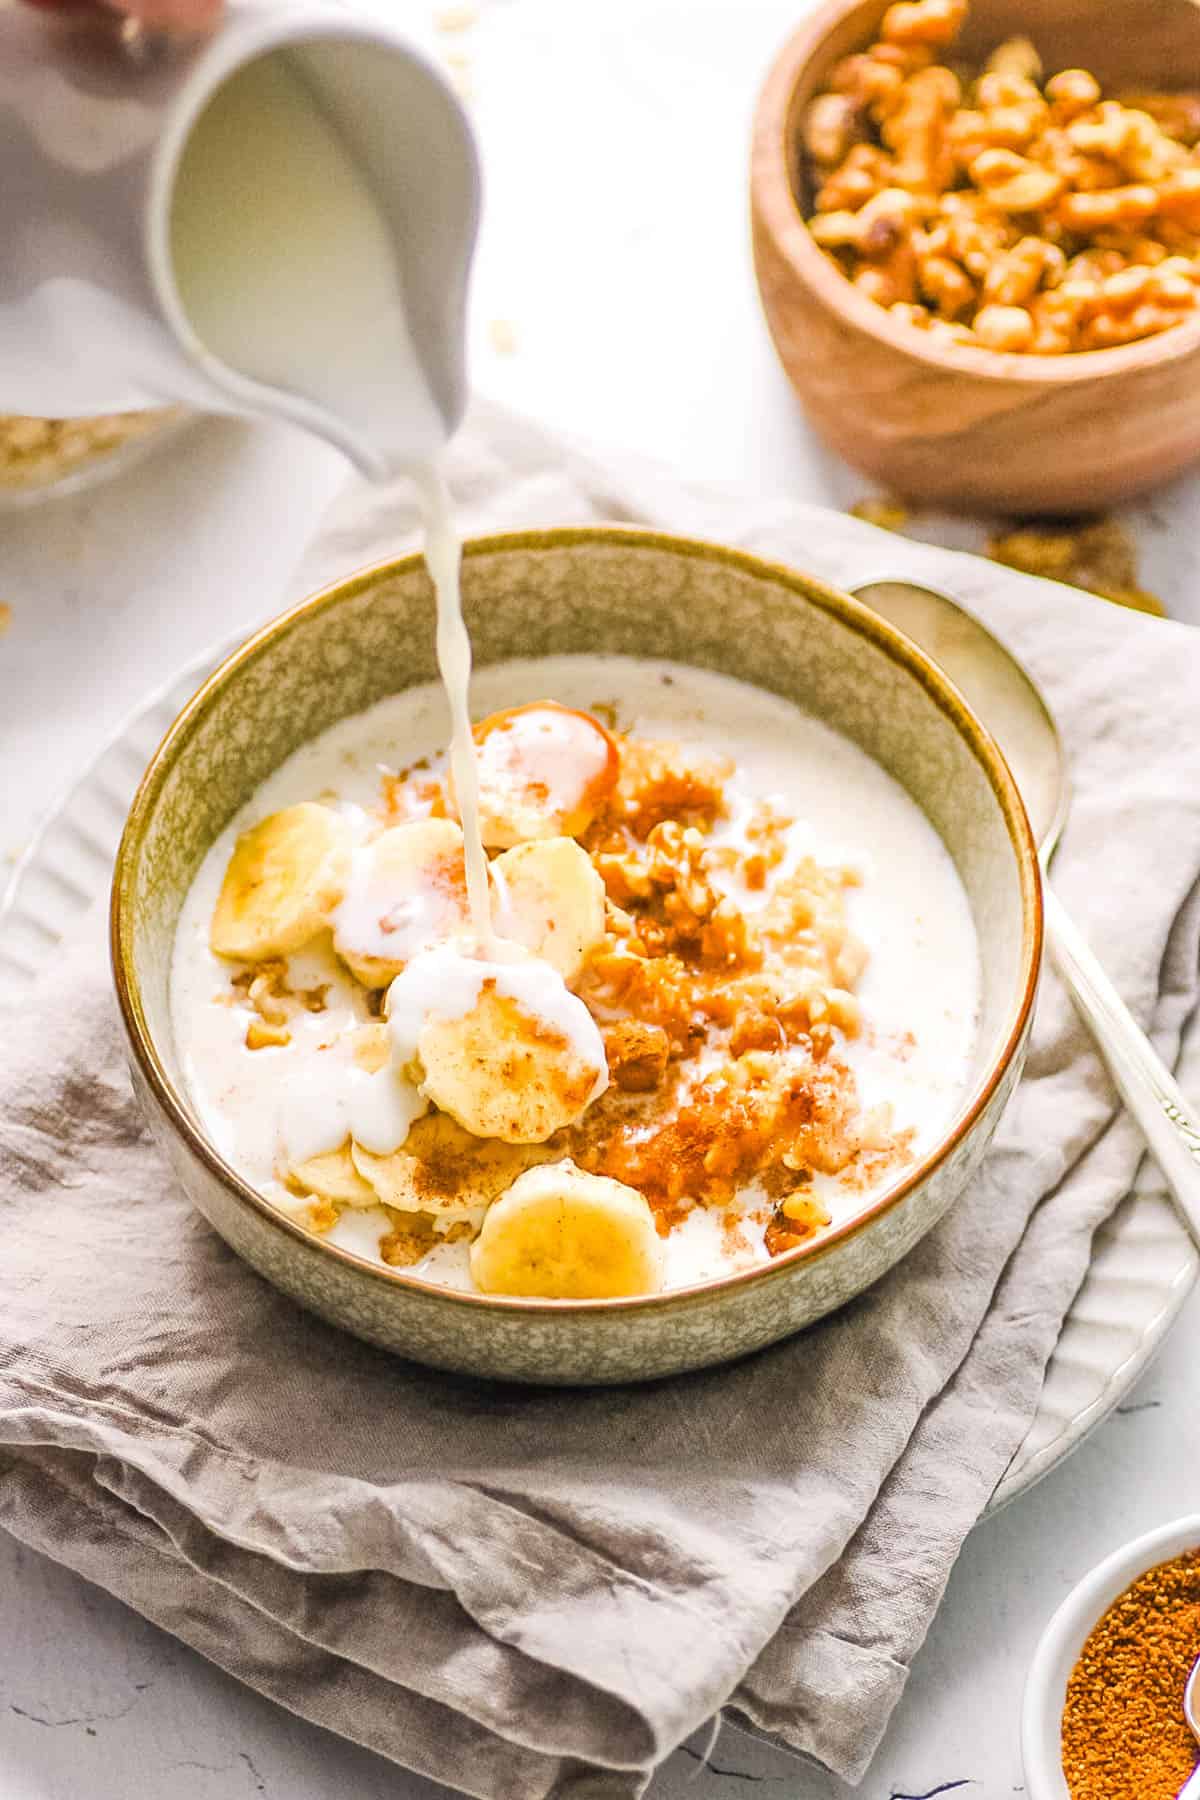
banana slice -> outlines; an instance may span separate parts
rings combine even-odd
[[[608,1083],[604,1042],[584,1006],[563,987],[561,999],[574,1002],[580,1011],[579,1029],[565,1032],[539,1010],[533,1010],[511,995],[486,984],[470,1011],[449,1018],[427,1017],[418,1037],[418,1054],[424,1073],[420,1090],[476,1137],[498,1139],[511,1144],[540,1143],[579,1118]]]
[[[288,1163],[288,1174],[292,1182],[304,1188],[307,1193],[335,1204],[359,1208],[371,1207],[377,1204],[376,1192],[355,1166],[350,1143],[348,1142],[337,1150],[320,1154],[299,1163]]]
[[[354,1064],[369,1074],[378,1073],[391,1059],[390,1038],[386,1024],[382,1021],[374,1021],[358,1027],[350,1035],[349,1041]]]
[[[343,896],[350,865],[350,834],[346,820],[329,808],[307,801],[271,815],[239,837],[224,878],[210,927],[210,946],[216,955],[250,963],[290,954],[303,948],[328,922],[330,913]]]
[[[469,1254],[474,1285],[482,1292],[545,1298],[583,1299],[658,1293],[663,1284],[663,1249],[649,1205],[639,1192],[615,1180],[584,1173],[570,1159],[528,1170],[491,1206]]]
[[[449,819],[425,819],[395,826],[353,853],[345,894],[334,916],[334,948],[358,980],[371,989],[387,986],[414,955],[466,928],[469,919],[461,828]]]
[[[619,748],[610,733],[593,716],[546,701],[493,714],[475,726],[483,843],[490,848],[504,848],[528,840],[581,835],[614,789],[619,769]]]
[[[414,1123],[403,1148],[386,1157],[373,1155],[353,1145],[353,1165],[379,1202],[402,1213],[427,1213],[444,1220],[465,1217],[491,1204],[521,1173],[549,1154],[536,1146],[518,1146],[477,1139],[446,1115],[432,1113]]]
[[[490,866],[499,899],[494,918],[500,936],[518,943],[552,965],[568,983],[579,971],[588,953],[604,936],[606,919],[604,883],[585,851],[569,836],[522,843],[499,855]]]

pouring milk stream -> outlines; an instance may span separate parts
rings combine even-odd
[[[307,1105],[307,1127],[336,1145],[349,1107],[375,1148],[398,1147],[424,1103],[402,1076],[421,1007],[472,1009],[486,981],[550,1031],[577,1037],[604,1069],[598,1028],[556,972],[495,932],[469,711],[471,652],[459,595],[461,547],[441,460],[465,407],[465,287],[478,216],[478,163],[466,114],[442,74],[401,35],[322,0],[282,5],[232,0],[224,22],[206,45],[143,68],[65,33],[51,38],[31,8],[0,9],[0,145],[10,217],[22,222],[0,269],[0,409],[53,417],[182,401],[204,409],[280,417],[332,442],[371,480],[412,479],[425,517],[425,555],[437,595],[437,657],[452,716],[450,762],[463,835],[471,930],[461,941],[439,946],[437,972],[413,960],[390,1009],[392,1069]]]

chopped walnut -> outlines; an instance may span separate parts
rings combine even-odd
[[[299,1012],[320,1013],[326,1010],[329,984],[322,984],[311,989],[295,989],[291,987],[287,961],[282,958],[274,958],[238,972],[231,979],[232,994],[242,999],[252,1007],[257,1017],[248,1024],[246,1041],[249,1048],[258,1048],[290,1041],[290,1034],[285,1028]]]
[[[605,1026],[613,1087],[571,1136],[571,1152],[583,1166],[625,1181],[647,1194],[664,1230],[687,1203],[722,1204],[752,1175],[770,1183],[774,1171],[794,1189],[797,1169],[844,1170],[866,1147],[852,1073],[837,1053],[840,1042],[861,1024],[853,989],[865,965],[866,951],[846,928],[844,892],[858,878],[849,870],[825,870],[808,858],[777,876],[791,820],[763,804],[742,827],[747,847],[712,846],[699,826],[660,822],[642,842],[626,842],[628,909],[609,906],[609,937],[585,969],[577,991]],[[751,916],[736,904],[736,889],[760,880],[767,885],[766,902]],[[640,1106],[641,1082],[651,1080],[638,1054],[654,1043],[654,1102]],[[720,968],[712,934],[722,928],[740,934],[721,950],[731,966]],[[709,1070],[712,1054],[724,1043],[729,1060]]]
[[[763,1238],[771,1255],[779,1255],[809,1240],[819,1231],[831,1223],[831,1214],[823,1204],[801,1188],[784,1198],[766,1228]]]
[[[1125,93],[1119,97],[1124,106],[1149,115],[1167,137],[1188,148],[1194,148],[1200,141],[1200,91],[1175,91],[1169,92],[1141,91]]]
[[[695,756],[676,744],[627,737],[620,742],[620,767],[617,783],[604,815],[592,831],[602,835],[620,827],[643,841],[658,823],[710,824],[725,814],[724,786],[733,771],[727,762]]]
[[[798,1191],[782,1201],[779,1209],[785,1219],[791,1224],[813,1232],[831,1223],[831,1216],[827,1208],[812,1195],[802,1191]]]
[[[1130,93],[1107,100],[1091,73],[1077,68],[1044,75],[1036,44],[1021,36],[997,46],[973,82],[943,61],[966,18],[966,0],[899,0],[884,14],[878,42],[836,64],[827,91],[812,100],[803,143],[816,198],[809,221],[813,237],[861,293],[908,327],[941,342],[969,344],[1006,353],[1055,355],[1109,348],[1157,334],[1196,313],[1200,276],[1200,93]],[[1108,259],[1099,274],[1111,278],[1177,255],[1184,260],[1161,290],[1129,297],[1095,282],[1094,256],[1103,250]]]
[[[891,43],[947,46],[956,38],[966,18],[968,0],[898,0],[884,14],[880,30],[881,40]]]
[[[1166,612],[1160,600],[1139,586],[1136,549],[1124,529],[1116,520],[1102,519],[1082,522],[1074,528],[1060,527],[1052,529],[1029,526],[992,538],[987,548],[990,558],[1026,573],[1062,581],[1140,611],[1161,615]]]
[[[420,1214],[402,1214],[393,1210],[389,1213],[393,1229],[379,1240],[379,1252],[384,1263],[392,1267],[408,1267],[422,1259],[438,1242],[430,1217]]]
[[[246,1047],[252,1051],[270,1047],[281,1047],[291,1042],[291,1034],[286,1025],[264,1021],[254,1017],[247,1025],[245,1037]]]
[[[645,1093],[657,1088],[666,1072],[670,1056],[670,1040],[662,1027],[627,1018],[607,1027],[603,1033],[610,1078],[616,1087],[626,1092]]]
[[[910,517],[909,509],[903,502],[883,497],[869,497],[852,505],[849,510],[853,516],[881,529],[897,532],[902,532]]]

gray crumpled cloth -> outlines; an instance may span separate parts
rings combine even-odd
[[[309,1318],[245,1268],[181,1199],[132,1102],[98,920],[0,1041],[0,1522],[296,1712],[486,1800],[636,1796],[671,1748],[723,1707],[853,1780],[865,1772],[965,1537],[1024,1437],[1065,1311],[1087,1267],[1091,1235],[1133,1183],[1140,1146],[1062,992],[1046,983],[1028,1073],[976,1185],[903,1265],[836,1318],[740,1365],[650,1387],[580,1393],[499,1390],[405,1366]],[[955,592],[1021,653],[1056,707],[1072,756],[1077,795],[1056,882],[1131,1005],[1172,1058],[1196,1002],[1200,930],[1200,634],[794,502],[690,489],[629,459],[590,460],[509,419],[480,414],[459,439],[450,469],[468,532],[595,518],[637,520],[742,546],[845,584],[905,573]],[[410,498],[353,488],[338,505],[302,569],[298,592],[412,542]]]

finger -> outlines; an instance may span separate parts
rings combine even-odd
[[[159,30],[197,32],[206,30],[216,23],[223,9],[223,0],[112,0],[116,7],[150,29]]]

